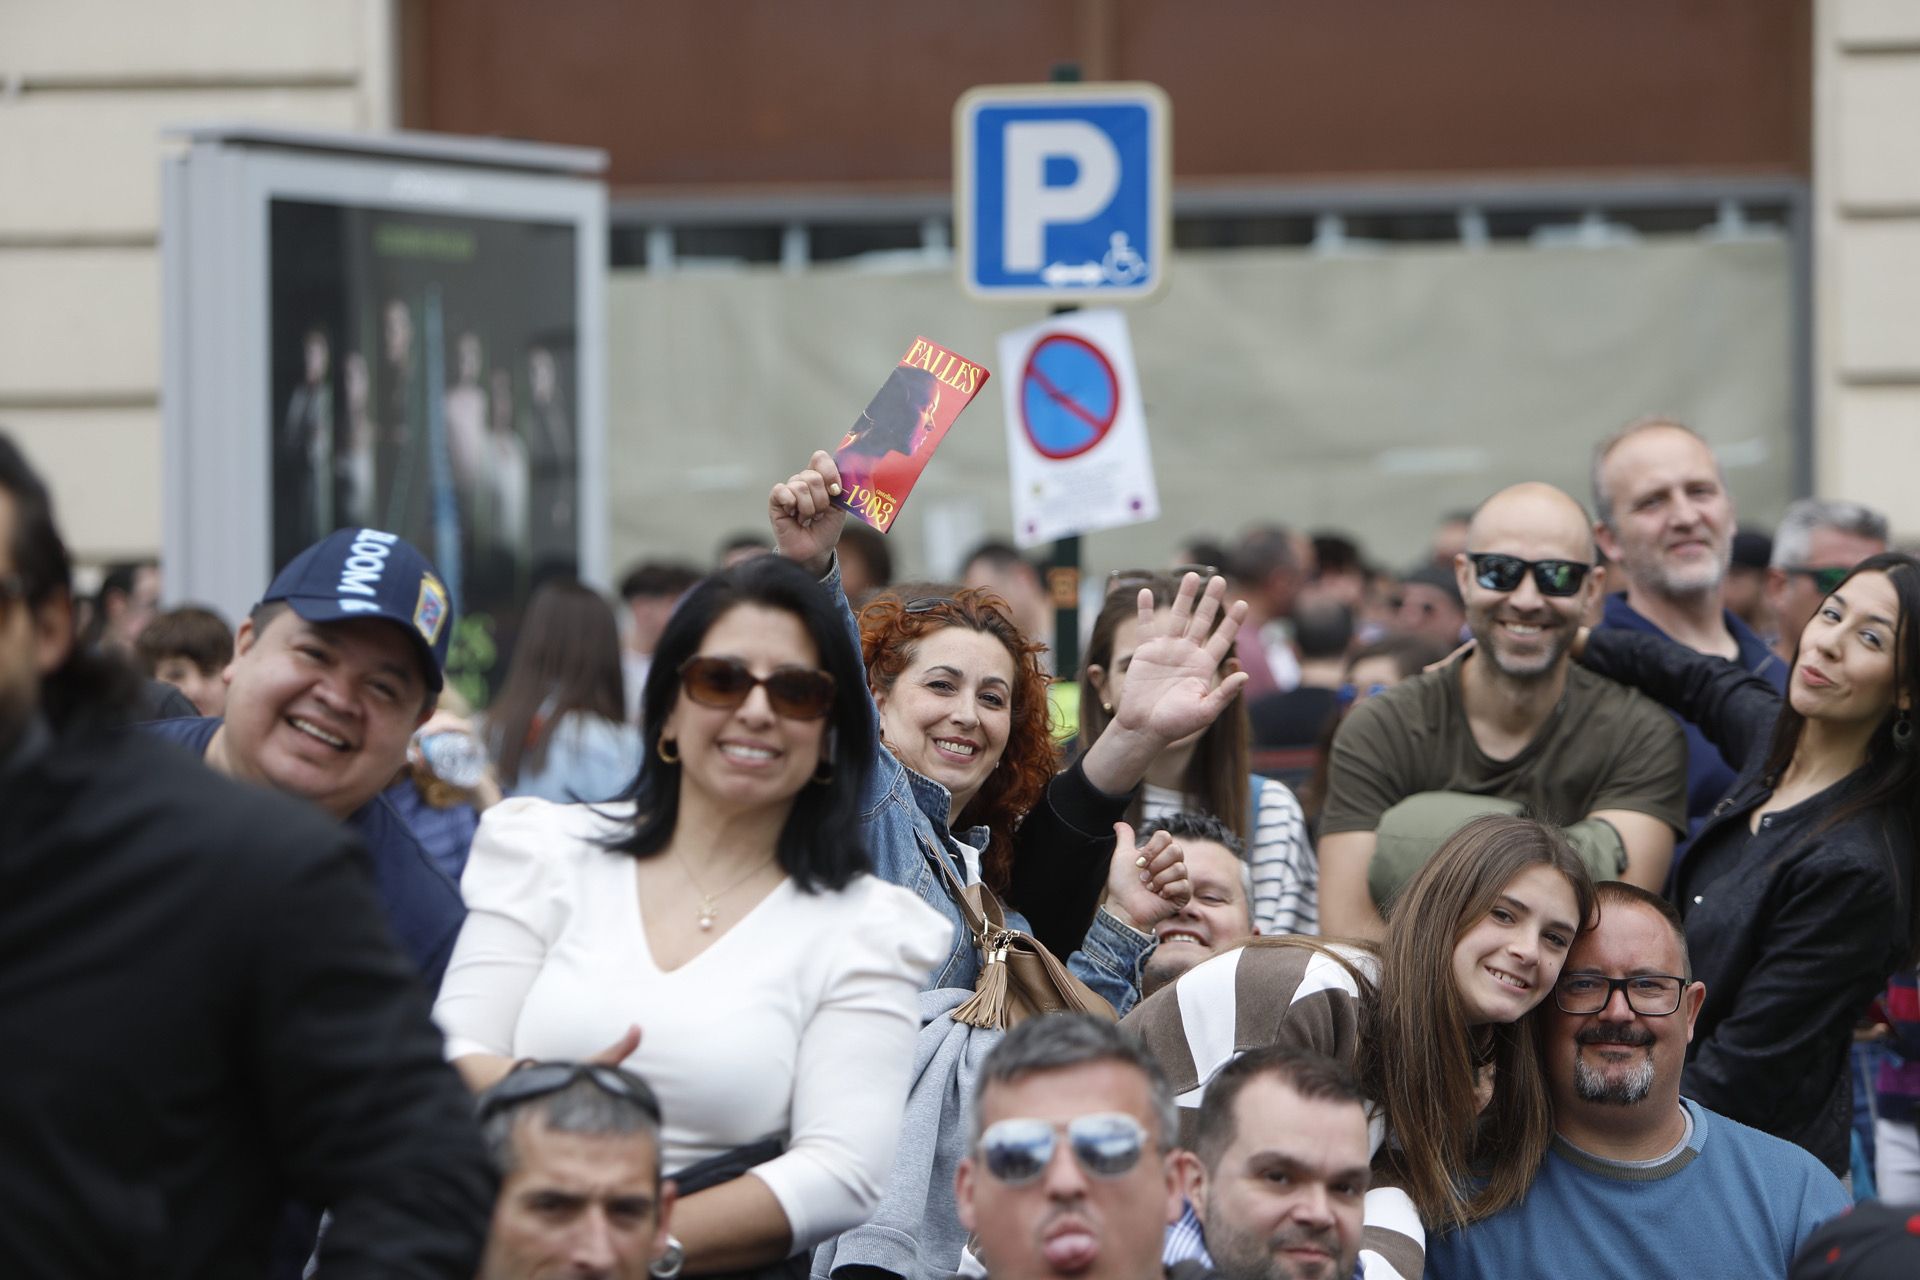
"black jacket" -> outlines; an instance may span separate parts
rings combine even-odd
[[[259,1277],[277,1209],[290,1195],[331,1207],[335,1218],[322,1246],[322,1276],[471,1277],[484,1239],[494,1183],[464,1089],[444,1061],[424,995],[394,944],[352,836],[295,801],[220,778],[184,752],[138,734],[59,741],[0,775],[0,1207],[0,1276],[27,1278]]]
[[[1637,687],[1697,724],[1739,776],[1699,830],[1674,883],[1695,974],[1707,986],[1682,1091],[1713,1110],[1802,1146],[1839,1174],[1848,1167],[1851,1106],[1846,1064],[1856,1016],[1909,954],[1914,836],[1903,811],[1876,809],[1823,829],[1826,819],[1864,783],[1864,770],[1799,804],[1767,815],[1756,833],[1750,817],[1774,790],[1762,770],[1783,697],[1767,682],[1730,663],[1649,634],[1609,630],[1591,635],[1584,660],[1598,672]]]

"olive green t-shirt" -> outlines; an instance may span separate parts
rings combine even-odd
[[[1564,827],[1597,810],[1620,809],[1649,814],[1685,835],[1686,752],[1684,734],[1670,714],[1640,693],[1572,664],[1563,696],[1539,733],[1513,758],[1499,762],[1483,753],[1473,738],[1461,698],[1460,667],[1470,656],[1412,678],[1357,705],[1341,726],[1332,745],[1328,788],[1321,828],[1324,833],[1375,831],[1382,814],[1409,795],[1442,790],[1498,797],[1519,802],[1530,815]]]

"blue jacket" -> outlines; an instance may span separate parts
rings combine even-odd
[[[357,834],[371,858],[373,886],[386,912],[388,923],[402,953],[411,960],[430,997],[437,992],[466,914],[458,886],[439,868],[384,796],[377,796],[350,816],[343,824]],[[182,745],[202,757],[222,721],[218,718],[157,720],[140,725],[139,730]]]
[[[1694,723],[1673,712],[1685,733],[1688,765],[1687,806],[1688,836],[1677,848],[1669,885],[1688,847],[1714,809],[1715,804],[1733,788],[1737,773]],[[1759,676],[1784,695],[1789,669],[1751,629],[1729,610],[1724,620],[1738,647],[1737,665],[1747,672]],[[1664,631],[1631,606],[1623,593],[1607,596],[1600,629],[1611,628],[1648,633],[1672,640]]]
[[[980,973],[979,953],[943,875],[924,854],[925,841],[949,858],[957,877],[966,878],[956,840],[982,851],[987,844],[987,827],[950,831],[951,795],[945,788],[905,766],[887,749],[878,745],[861,794],[861,819],[876,874],[917,894],[954,923],[954,940],[947,960],[929,976],[924,989],[974,986]],[[1057,775],[1041,805],[1023,821],[1016,842],[1016,863],[1049,860],[1069,861],[1074,879],[1086,880],[1090,854],[1102,883],[1113,840],[1111,822],[1123,816],[1129,796],[1108,797],[1094,789],[1077,766]],[[1100,910],[1066,963],[1071,971],[1124,1015],[1138,999],[1142,970],[1154,940]],[[859,651],[859,628],[842,589],[837,559],[822,584],[833,596]],[[1005,903],[1008,927],[1031,931],[1027,917],[1010,902]],[[876,744],[880,741],[878,708],[872,708]]]

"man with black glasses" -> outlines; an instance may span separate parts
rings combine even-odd
[[[1053,1014],[1031,1019],[1014,1028],[985,1059],[973,1109],[971,1150],[956,1173],[959,1220],[974,1235],[979,1256],[993,1280],[1042,1280],[1069,1275],[1097,1280],[1160,1280],[1163,1233],[1183,1207],[1173,1146],[1177,1129],[1176,1107],[1164,1077],[1139,1044],[1112,1024],[1088,1015]]]
[[[676,1187],[661,1180],[661,1113],[653,1092],[639,1077],[617,1067],[587,1063],[531,1063],[515,1069],[480,1097],[479,1114],[489,1151],[503,1179],[480,1280],[528,1280],[559,1275],[628,1280],[677,1275],[680,1253],[667,1229]]]
[[[1427,1270],[1435,1280],[1537,1272],[1550,1257],[1585,1278],[1640,1280],[1650,1276],[1773,1278],[1783,1280],[1799,1246],[1821,1223],[1849,1207],[1844,1187],[1818,1161],[1795,1145],[1748,1128],[1680,1096],[1682,1069],[1706,987],[1692,979],[1681,920],[1666,901],[1626,883],[1599,885],[1599,921],[1573,945],[1546,1009],[1541,1043],[1557,1136],[1524,1202],[1475,1225],[1428,1240]]]
[[[1320,849],[1321,930],[1328,935],[1379,938],[1383,932],[1381,908],[1456,828],[1483,812],[1521,812],[1563,826],[1596,879],[1622,878],[1651,889],[1663,885],[1676,834],[1684,830],[1685,751],[1681,731],[1651,700],[1572,664],[1570,652],[1575,634],[1597,605],[1604,581],[1586,514],[1568,494],[1545,484],[1527,483],[1496,493],[1475,512],[1456,572],[1474,642],[1469,652],[1359,704],[1343,723],[1332,746]]]

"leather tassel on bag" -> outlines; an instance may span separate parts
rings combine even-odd
[[[983,1028],[1005,1028],[1008,1024],[1008,948],[1012,935],[1002,930],[989,941],[978,944],[984,959],[983,968],[972,997],[953,1011],[950,1016],[956,1022]]]

